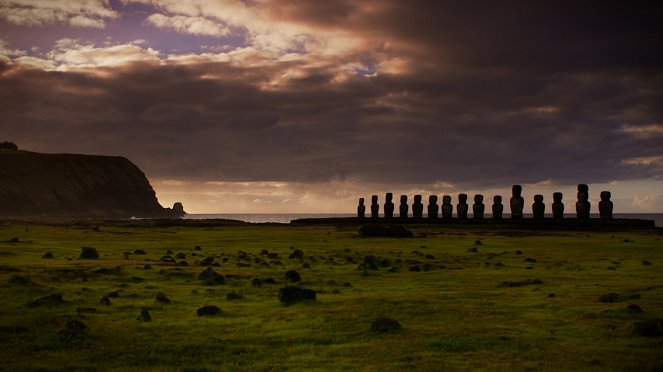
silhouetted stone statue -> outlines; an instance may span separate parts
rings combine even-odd
[[[391,193],[386,193],[386,200],[384,206],[384,217],[387,218],[393,218],[394,206],[393,201],[392,203],[393,198],[393,194]]]
[[[513,185],[512,190],[512,197],[510,198],[511,218],[514,219],[523,218],[524,199],[521,195],[522,191],[522,186],[518,185]]]
[[[578,200],[576,204],[576,211],[578,219],[589,219],[590,215],[591,205],[588,199],[589,197],[588,186],[585,184],[579,184],[578,187],[578,195],[577,193]]]
[[[504,207],[502,203],[502,197],[499,195],[495,195],[493,199],[492,211],[492,215],[493,219],[501,219],[503,214],[503,209]]]
[[[376,195],[372,195],[371,200],[372,200],[371,205],[371,217],[374,218],[378,218],[379,216],[379,211],[378,196]]]
[[[483,219],[484,217],[485,206],[483,203],[483,195],[478,194],[474,196],[473,213],[473,218],[476,219]]]
[[[433,219],[439,218],[438,217],[439,207],[437,203],[438,197],[435,195],[431,195],[430,197],[429,195],[428,214],[428,218]]]
[[[357,217],[360,218],[365,218],[365,212],[366,208],[364,204],[364,198],[359,198],[359,204],[357,208]]]
[[[466,219],[467,217],[468,207],[469,209],[467,202],[467,195],[465,194],[459,194],[458,199],[459,201],[457,205],[457,217],[460,219]]]
[[[408,210],[409,208],[407,202],[407,195],[401,195],[400,198],[399,214],[401,218],[407,218],[408,214]]]
[[[413,204],[412,208],[413,212],[413,217],[416,218],[422,218],[423,216],[423,209],[422,196],[420,195],[415,195]]]
[[[445,219],[451,219],[452,217],[453,211],[453,207],[451,203],[451,196],[447,195],[444,195],[442,201],[443,199],[442,208],[441,206],[442,212],[442,218]]]
[[[608,191],[602,191],[600,194],[601,200],[599,203],[600,218],[609,219],[613,219],[613,203],[610,199],[612,194]]]
[[[544,198],[543,195],[538,194],[534,196],[534,202],[532,206],[533,216],[534,219],[543,219],[544,217],[545,209],[545,205],[543,202]]]
[[[553,195],[553,199],[552,208],[553,218],[558,219],[564,218],[563,217],[564,209],[564,205],[562,202],[563,194],[560,192],[554,192]]]

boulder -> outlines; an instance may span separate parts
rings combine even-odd
[[[296,282],[297,282],[301,281],[301,277],[299,273],[297,271],[293,270],[290,270],[285,273],[285,277],[287,281]]]
[[[99,254],[97,250],[95,248],[91,247],[82,247],[82,251],[80,255],[80,259],[97,259],[99,258]]]
[[[663,320],[648,320],[646,321],[633,323],[631,329],[633,335],[647,337],[663,337]]]
[[[220,314],[221,310],[218,306],[212,305],[208,305],[202,307],[197,310],[197,315],[200,316],[210,316]]]
[[[62,295],[59,293],[55,293],[48,295],[35,300],[28,303],[29,305],[34,307],[39,306],[55,306],[63,304],[64,302]]]
[[[87,331],[87,326],[82,322],[78,320],[73,319],[69,319],[64,323],[59,332],[62,335],[68,337],[81,337],[85,335]]]
[[[152,320],[151,314],[150,314],[148,310],[144,309],[143,309],[140,314],[137,318],[137,320],[148,322]]]
[[[162,292],[158,292],[156,295],[155,300],[158,302],[165,304],[170,304],[171,302],[171,300]]]
[[[224,282],[224,277],[221,275],[217,273],[210,267],[208,267],[208,268],[199,274],[198,279],[201,280],[205,281],[206,283],[210,285],[219,284],[223,284]]]
[[[287,305],[293,304],[297,302],[310,300],[315,301],[316,299],[316,291],[296,286],[294,286],[281,288],[279,291],[278,297],[281,302]]]
[[[371,327],[371,331],[379,333],[393,332],[401,329],[401,326],[399,322],[395,320],[390,318],[383,317],[379,318],[372,322]]]
[[[299,259],[303,258],[304,254],[304,252],[303,251],[299,249],[295,249],[292,254],[289,255],[289,258],[292,259]]]

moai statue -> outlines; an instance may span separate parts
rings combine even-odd
[[[393,218],[393,214],[395,206],[394,205],[392,201],[393,199],[393,194],[391,193],[386,193],[386,200],[384,206],[384,217],[387,218]]]
[[[483,219],[484,217],[485,206],[483,203],[483,195],[478,194],[474,196],[473,213],[473,218],[476,219]]]
[[[578,200],[576,204],[576,211],[578,219],[589,219],[590,215],[591,205],[588,199],[589,197],[588,186],[585,184],[578,184]]]
[[[359,204],[357,208],[357,217],[360,218],[365,218],[365,212],[366,208],[364,204],[364,198],[359,198]]]
[[[451,203],[451,196],[447,195],[443,196],[443,203],[441,208],[442,212],[442,218],[445,219],[451,219],[452,217],[453,211],[453,207]]]
[[[433,219],[439,218],[438,217],[438,215],[439,207],[437,203],[438,197],[434,195],[429,196],[428,214],[428,218]]]
[[[378,196],[376,195],[372,195],[371,200],[372,200],[371,205],[371,217],[374,218],[378,218],[379,216],[379,211]]]
[[[534,202],[532,206],[533,216],[534,219],[543,219],[544,217],[545,209],[545,205],[543,202],[544,198],[543,195],[538,195],[538,194],[534,196]]]
[[[459,201],[457,205],[457,217],[460,219],[466,219],[467,217],[468,208],[467,199],[467,195],[465,194],[459,194],[458,199]]]
[[[564,205],[562,202],[563,194],[560,192],[554,192],[553,195],[553,199],[552,208],[553,218],[558,219],[564,218],[563,217],[564,209]]]
[[[518,185],[513,185],[512,190],[512,197],[510,198],[511,218],[516,219],[523,218],[524,199],[521,195],[522,191],[522,186]]]
[[[408,210],[409,208],[407,202],[407,195],[401,195],[400,197],[400,201],[399,212],[401,218],[407,218],[408,214]]]
[[[609,219],[613,218],[612,212],[613,214],[613,203],[610,199],[612,194],[608,191],[602,191],[600,194],[601,201],[599,202],[599,206],[600,218]]]
[[[495,195],[493,199],[492,211],[492,215],[493,219],[501,219],[503,214],[503,209],[504,207],[502,203],[502,197],[499,195]]]
[[[415,195],[413,204],[412,208],[413,212],[413,217],[416,218],[422,218],[423,216],[423,209],[422,196],[420,195]]]

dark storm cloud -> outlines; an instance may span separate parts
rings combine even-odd
[[[602,2],[523,3],[485,2],[386,2],[360,6],[351,1],[305,2],[272,5],[275,16],[320,30],[343,30],[361,39],[364,47],[342,56],[261,63],[236,64],[211,60],[185,63],[134,63],[100,68],[96,73],[43,71],[5,62],[0,63],[0,84],[5,87],[0,94],[0,128],[3,138],[35,150],[122,154],[139,163],[152,177],[201,180],[313,182],[345,178],[368,182],[425,184],[440,180],[457,184],[498,186],[516,182],[533,183],[549,179],[563,184],[661,176],[660,169],[624,162],[629,159],[662,155],[663,136],[654,130],[637,137],[624,130],[624,124],[636,128],[663,124],[663,74],[655,66],[663,65],[660,27],[653,27],[661,6],[613,4]],[[362,60],[375,64],[376,76],[351,75],[339,80],[333,64]],[[379,69],[400,58],[404,64],[393,71]],[[297,73],[271,88],[270,83],[293,71]]]

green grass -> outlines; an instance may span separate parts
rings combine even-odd
[[[514,234],[485,228],[433,226],[413,226],[414,239],[359,238],[356,227],[312,226],[243,226],[210,228],[101,226],[98,232],[86,225],[65,227],[5,222],[0,229],[0,370],[52,369],[79,370],[401,370],[405,369],[436,370],[488,369],[493,370],[648,370],[663,367],[663,339],[631,336],[632,322],[663,318],[663,245],[660,232],[575,232]],[[318,301],[283,307],[276,298],[286,270],[297,269],[305,287],[318,291]],[[208,286],[196,279],[203,268],[195,263],[210,255],[221,265],[214,270],[227,277],[224,285]],[[398,319],[403,330],[385,334],[371,333],[371,321],[382,316]],[[58,332],[67,319],[81,319],[89,328],[84,337],[67,337]],[[359,264],[369,254],[388,259],[397,271],[358,269]],[[64,305],[29,307],[28,302],[55,292],[63,293]],[[187,267],[159,261],[169,251],[186,254]],[[195,310],[204,305],[218,305],[223,314],[212,317],[198,317]],[[82,246],[95,247],[102,256],[97,260],[78,259]],[[600,294],[618,292],[623,300],[615,303],[599,302]],[[99,300],[114,290],[120,293],[109,306],[100,305]],[[135,319],[144,307],[150,310],[152,322],[142,322]],[[251,285],[253,278],[275,278],[279,284]],[[173,301],[162,305],[153,298],[161,290]],[[279,254],[280,265],[260,253],[262,249]],[[543,284],[503,286],[503,282],[524,282],[537,279]],[[642,307],[644,314],[630,314],[625,307],[633,303]],[[15,276],[30,277],[31,284],[9,284]],[[302,260],[287,258],[296,247],[306,253]],[[120,273],[94,274],[96,269],[121,267]],[[244,295],[244,299],[228,301],[225,296],[232,291]],[[95,313],[76,313],[82,307],[96,307]],[[138,249],[146,250],[146,255],[123,254]],[[247,253],[249,260],[237,259],[239,250]],[[52,252],[54,259],[42,259],[44,252]],[[256,258],[269,262],[269,266],[254,262]],[[423,271],[408,270],[418,265]]]

